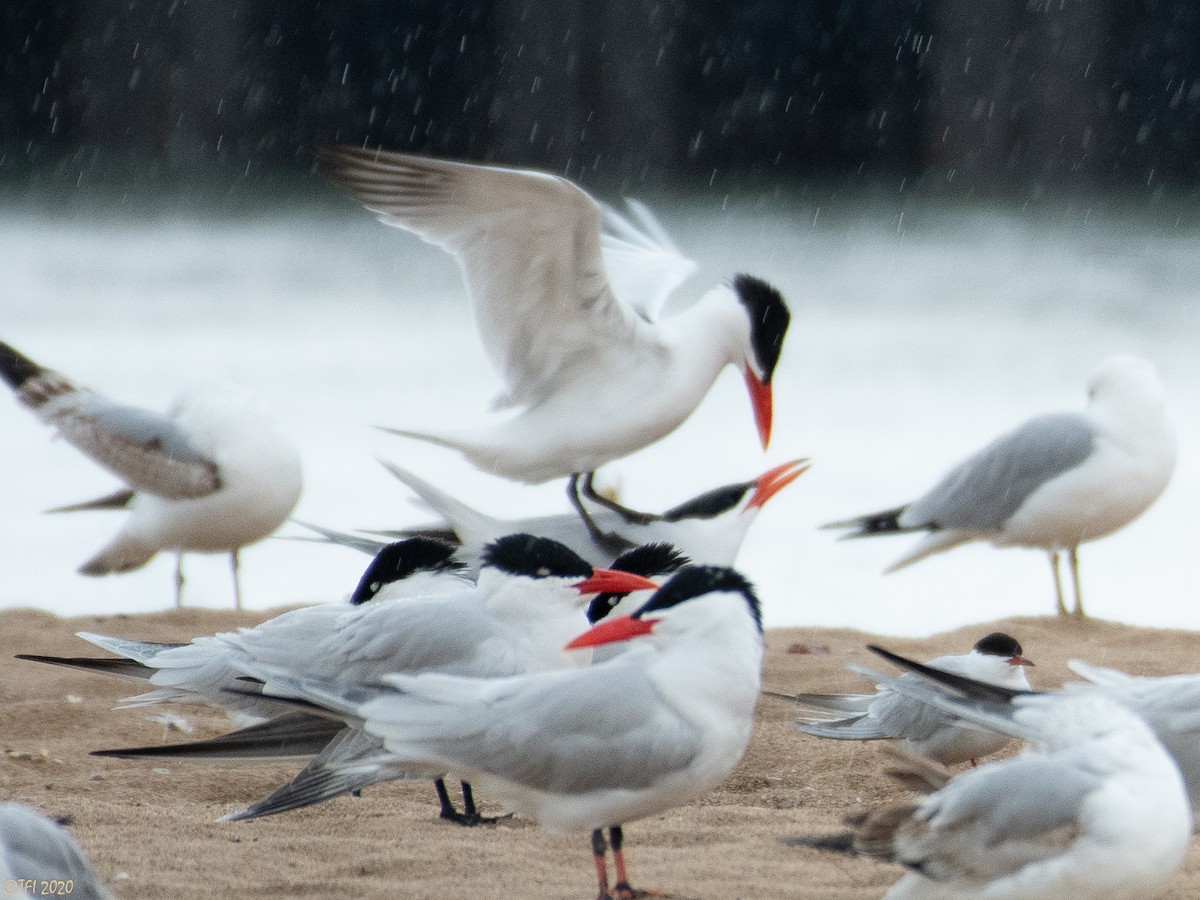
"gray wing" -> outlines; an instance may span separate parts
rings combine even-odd
[[[16,803],[0,803],[0,845],[3,849],[5,862],[11,878],[26,879],[33,883],[56,880],[72,882],[71,896],[92,900],[111,900],[112,896],[99,880],[79,846],[71,836],[39,813]]]
[[[191,499],[208,496],[221,486],[217,463],[192,445],[186,432],[167,416],[131,406],[118,404],[87,390],[76,390],[49,400],[37,410],[47,423],[55,426],[62,437],[96,462],[127,482],[135,490],[169,499]]]
[[[402,693],[375,700],[361,708],[369,730],[385,738],[388,748],[401,759],[441,759],[446,769],[469,780],[474,773],[486,774],[541,790],[572,794],[607,789],[641,790],[686,767],[701,749],[701,736],[696,727],[676,713],[663,699],[645,673],[617,661],[588,669],[548,672],[487,683],[427,676],[393,680]]]
[[[1067,759],[1028,755],[1010,759],[965,773],[922,802],[909,823],[896,833],[895,859],[937,881],[961,878],[988,880],[1008,875],[1033,862],[1053,856],[1067,850],[1079,833],[1078,817],[1085,799],[1102,785],[1101,779]]]
[[[899,518],[904,528],[959,529],[973,531],[994,531],[999,529],[1030,495],[1045,483],[1082,463],[1093,452],[1094,432],[1086,418],[1079,414],[1062,413],[1034,418],[1017,429],[1001,437],[953,469],[930,491],[907,507]]]
[[[612,294],[601,252],[602,210],[592,198],[565,179],[537,172],[483,166],[349,147],[323,149],[318,156],[323,172],[391,225],[401,227],[453,254],[459,260],[470,292],[479,332],[489,357],[508,385],[507,402],[528,405],[553,392],[563,373],[584,365],[593,353],[617,342],[627,346],[636,339],[638,317]]]

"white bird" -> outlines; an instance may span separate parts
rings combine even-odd
[[[181,602],[183,552],[230,553],[236,605],[242,606],[237,566],[239,549],[267,537],[285,521],[299,499],[302,486],[301,462],[294,444],[272,422],[268,411],[237,385],[216,383],[182,394],[165,415],[113,401],[35,363],[5,343],[0,343],[0,375],[24,404],[69,443],[124,481],[128,487],[100,500],[60,508],[52,511],[129,508],[130,514],[113,540],[78,571],[89,576],[131,571],[144,565],[160,551],[176,551],[176,603]]]
[[[387,430],[457,450],[480,469],[532,484],[571,475],[569,495],[579,511],[579,477],[653,443],[676,429],[698,405],[726,365],[743,370],[762,444],[768,445],[772,415],[771,382],[790,317],[779,291],[744,273],[711,290],[687,310],[659,319],[661,306],[690,270],[648,211],[633,207],[642,227],[610,214],[610,233],[602,238],[604,211],[594,199],[566,179],[544,173],[461,163],[377,150],[337,147],[318,152],[320,170],[390,225],[403,228],[456,256],[466,280],[483,346],[505,385],[496,407],[515,410],[500,422],[458,430]]]
[[[1166,488],[1176,461],[1176,436],[1165,412],[1163,387],[1149,362],[1122,355],[1102,362],[1088,384],[1089,406],[1082,412],[1039,416],[1001,437],[951,470],[936,486],[914,502],[892,509],[823,526],[854,529],[843,537],[855,538],[897,533],[926,532],[925,538],[886,571],[895,571],[935,553],[975,540],[988,540],[997,547],[1020,546],[1049,551],[1059,614],[1067,614],[1059,573],[1059,553],[1068,553],[1075,595],[1074,614],[1084,616],[1079,577],[1078,545],[1109,535],[1128,524],[1148,508]]]
[[[1000,751],[1010,742],[1008,736],[962,722],[940,710],[880,685],[875,694],[776,694],[798,703],[807,714],[794,724],[798,730],[818,737],[843,740],[894,740],[903,751],[947,765],[976,760]],[[968,654],[942,656],[927,662],[928,666],[1022,692],[1030,691],[1025,668],[1034,664],[1023,656],[1020,644],[1008,634],[997,632],[978,640]],[[900,678],[913,679],[920,677],[909,672]]]
[[[331,679],[372,680],[387,672],[431,669],[466,674],[494,674],[498,668],[521,672],[535,660],[544,665],[577,664],[579,659],[562,654],[561,646],[587,624],[585,609],[595,594],[649,589],[658,586],[638,575],[595,568],[555,541],[512,534],[489,545],[477,586],[450,570],[434,581],[422,580],[423,594],[409,594],[401,581],[362,605],[321,604],[293,609],[253,627],[198,637],[183,645],[147,642],[80,631],[78,636],[123,658],[119,659],[64,658],[23,654],[17,658],[137,679],[156,689],[121,701],[122,708],[201,699],[229,711],[237,722],[254,725],[279,713],[282,705],[270,698],[229,693],[241,675],[238,660],[284,665],[304,659],[306,674]]]
[[[291,710],[277,700],[229,690],[238,685],[244,663],[284,665],[311,677],[353,681],[377,681],[384,673],[433,671],[478,676],[495,676],[584,663],[578,654],[564,654],[563,645],[587,625],[585,610],[595,594],[653,589],[657,584],[632,573],[595,568],[555,541],[512,534],[487,547],[478,585],[423,595],[388,596],[387,587],[367,604],[349,607],[332,604],[295,609],[253,628],[195,639],[189,644],[165,647],[81,632],[80,637],[141,664],[133,674],[147,678],[158,689],[123,701],[125,707],[200,698],[231,711],[242,721],[258,726]],[[325,771],[325,759],[353,757],[358,764],[351,777],[329,777],[316,792],[311,778],[305,778],[306,792],[278,791],[242,816],[264,815],[328,799],[405,773],[373,767],[367,760],[377,755],[376,739],[358,732],[346,733],[322,719],[299,720],[289,715],[272,727],[256,727],[247,735],[179,748],[135,748],[98,752],[105,756],[247,757],[266,755],[319,754],[313,769]],[[90,661],[25,656],[36,660],[88,668]],[[443,786],[438,787],[445,818],[458,819],[449,812]],[[101,671],[113,662],[102,660]]]
[[[82,900],[113,900],[113,896],[102,883],[77,842],[63,829],[42,814],[20,803],[9,802],[0,804],[0,881],[5,897],[31,898],[52,893],[66,894]]]
[[[1137,676],[1071,659],[1067,665],[1086,681],[1068,683],[1053,693],[1066,695],[1097,694],[1125,706],[1144,720],[1175,760],[1182,774],[1195,818],[1200,819],[1200,673],[1162,676]],[[1028,692],[982,682],[928,666],[882,648],[871,646],[873,651],[917,676],[951,692],[963,702],[973,702],[980,709],[997,716],[1012,716],[1012,700]]]
[[[687,555],[695,564],[732,565],[751,524],[766,503],[811,467],[807,459],[799,459],[774,467],[755,479],[714,488],[659,514],[598,507],[588,509],[590,519],[600,530],[632,548],[651,543],[667,542]],[[460,543],[459,557],[475,568],[484,545],[498,537],[513,533],[529,533],[557,540],[597,566],[612,559],[611,540],[598,541],[580,516],[570,513],[514,519],[495,518],[470,506],[418,476],[388,461],[383,466],[418,495],[422,503],[441,516],[444,521],[397,531],[379,532],[389,537],[430,536]],[[300,523],[336,543],[346,543],[363,551],[378,552],[385,541]]]
[[[1187,853],[1192,826],[1191,812],[1177,765],[1143,720],[1125,707],[1096,693],[1025,695],[1013,699],[1008,715],[998,715],[948,695],[920,680],[883,679],[890,687],[970,721],[1032,742],[1030,749],[1015,757],[985,764],[953,778],[933,764],[916,760],[904,775],[908,784],[924,776],[931,794],[922,800],[881,809],[868,817],[855,839],[856,850],[904,865],[912,870],[887,893],[886,900],[1132,900],[1157,896],[1165,888]]]
[[[291,675],[286,668],[247,666],[247,674],[264,680],[263,691],[318,705],[380,737],[395,765],[416,771],[453,772],[487,788],[488,795],[556,832],[591,832],[601,897],[610,897],[603,828],[611,829],[618,896],[633,897],[622,852],[622,824],[687,803],[719,784],[737,765],[749,741],[760,683],[763,648],[759,603],[749,583],[735,571],[717,567],[691,567],[681,570],[631,616],[604,620],[570,643],[567,648],[598,647],[614,641],[632,640],[628,651],[598,665],[495,679],[475,679],[433,674],[385,676],[386,686],[317,680]]]
[[[213,739],[174,745],[99,751],[96,755],[124,758],[221,759],[245,759],[316,755],[294,779],[265,798],[226,818],[237,820],[270,815],[313,804],[384,781],[408,775],[385,759],[379,739],[322,717],[300,713],[275,718]],[[587,605],[588,622],[639,607],[658,586],[652,581],[679,570],[688,560],[667,544],[651,544],[629,550],[614,562],[611,570],[596,570],[576,590],[611,588],[596,595]],[[579,654],[563,654],[548,666],[545,658],[524,658],[509,636],[501,634],[482,642],[470,675],[502,675],[583,663]],[[506,553],[521,552],[544,579],[547,568],[563,568],[569,560],[579,560],[564,548],[542,538],[532,543],[509,538],[488,547],[489,563],[495,562],[498,545]],[[477,813],[470,785],[463,782],[464,812],[459,815],[451,803],[441,778],[435,781],[442,806],[441,817],[466,826],[484,821]],[[415,666],[402,657],[374,661],[370,670],[356,667],[359,678],[384,671],[468,671],[448,663],[434,667]],[[512,612],[504,617],[513,630],[536,633],[542,624]],[[624,649],[624,645],[615,644],[593,650],[593,659],[607,658]],[[547,641],[545,650],[561,652],[561,634]],[[428,635],[434,645],[447,639],[438,633]],[[293,671],[315,668],[291,663]],[[530,606],[532,615],[540,611],[537,606]],[[583,627],[576,622],[573,632]]]

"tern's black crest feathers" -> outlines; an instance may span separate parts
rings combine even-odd
[[[554,576],[573,578],[585,578],[591,575],[593,566],[562,544],[553,540],[522,533],[501,537],[485,547],[481,555],[482,566],[492,567],[511,574],[538,578]]]
[[[638,618],[656,611],[668,609],[679,604],[715,591],[739,592],[744,597],[752,617],[761,633],[762,628],[760,603],[750,582],[738,572],[727,567],[711,566],[689,566],[679,571],[648,600],[632,617]]]
[[[457,547],[444,541],[426,537],[413,537],[392,543],[382,548],[366,569],[350,601],[352,605],[360,605],[370,600],[386,585],[407,578],[419,571],[452,573],[466,570],[465,564],[453,558]]]
[[[734,278],[731,285],[749,315],[751,327],[751,343],[765,383],[769,384],[781,353],[785,335],[790,322],[790,315],[781,293],[767,282],[740,272]]]
[[[657,542],[639,546],[625,552],[616,558],[609,568],[639,575],[649,578],[668,575],[679,570],[690,563],[690,559],[671,544],[667,542]],[[620,593],[601,593],[594,598],[587,609],[588,622],[594,623],[606,617],[626,594]]]
[[[6,343],[0,342],[0,376],[12,389],[17,390],[30,378],[39,375],[45,370],[37,364]]]
[[[756,487],[756,482],[750,481],[715,488],[699,495],[663,513],[661,517],[664,521],[675,522],[687,519],[710,519],[725,513],[739,504],[750,490]]]
[[[976,642],[973,649],[982,654],[991,655],[1006,658],[1021,656],[1023,652],[1020,644],[1016,639],[1005,633],[995,631]]]
[[[655,542],[636,547],[623,553],[615,559],[610,568],[650,578],[674,573],[690,562],[689,558],[669,542]]]

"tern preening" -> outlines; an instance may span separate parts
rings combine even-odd
[[[1174,759],[1182,774],[1194,817],[1200,820],[1200,674],[1182,674],[1159,676],[1137,676],[1071,659],[1067,665],[1085,681],[1068,683],[1059,690],[1066,694],[1095,693],[1129,708],[1147,724]],[[879,655],[917,675],[997,716],[1012,716],[1012,701],[1026,692],[984,683],[922,664],[881,648],[873,648]]]
[[[1133,521],[1160,496],[1172,475],[1176,457],[1176,438],[1165,411],[1163,388],[1151,364],[1136,358],[1121,355],[1102,362],[1088,384],[1088,404],[1084,412],[1041,415],[999,438],[957,466],[926,494],[906,505],[824,526],[851,529],[845,538],[924,531],[926,537],[886,571],[895,571],[933,554],[973,541],[986,540],[999,547],[1016,546],[1045,549],[1050,554],[1059,614],[1068,614],[1059,575],[1059,554],[1067,552],[1074,586],[1074,615],[1084,616],[1079,575],[1078,547],[1083,543],[1107,536]]]
[[[645,209],[632,207],[642,227],[611,213],[605,234],[605,211],[592,197],[564,178],[538,172],[462,163],[363,148],[337,147],[318,151],[319,169],[389,224],[406,229],[457,257],[464,274],[484,348],[505,384],[496,407],[513,410],[506,419],[473,429],[387,429],[457,450],[480,469],[531,484],[570,476],[570,496],[580,513],[579,479],[668,435],[692,413],[726,365],[743,371],[762,445],[768,445],[772,419],[772,379],[791,317],[780,293],[766,282],[743,273],[714,288],[686,310],[659,318],[665,300],[692,269]],[[583,491],[591,496],[590,477],[584,477]]]
[[[931,759],[945,765],[976,760],[1000,751],[1010,742],[1009,736],[972,725],[964,725],[954,717],[937,708],[881,686],[875,694],[776,694],[797,703],[804,711],[795,725],[802,732],[819,737],[842,740],[893,740],[904,751]],[[942,656],[930,661],[929,666],[1021,692],[1030,691],[1025,668],[1034,664],[1023,656],[1021,645],[1011,636],[997,631],[979,640],[968,654]],[[911,673],[900,677],[911,680],[920,676]]]
[[[667,542],[688,556],[695,564],[732,565],[750,526],[766,503],[811,467],[808,459],[799,459],[774,467],[755,479],[716,487],[659,514],[594,506],[582,497],[592,522],[606,534],[634,548],[648,543]],[[459,543],[459,558],[475,569],[484,545],[501,536],[513,533],[528,533],[548,537],[566,545],[596,566],[612,560],[611,540],[599,540],[576,513],[553,514],[519,519],[502,519],[483,513],[395,463],[383,462],[387,470],[416,493],[422,503],[441,516],[443,521],[396,531],[380,532],[390,538],[423,535]],[[344,543],[364,551],[378,552],[386,541],[300,523],[334,542]]]
[[[924,680],[882,679],[889,687],[969,721],[1031,742],[1030,748],[1018,756],[980,766],[954,778],[931,763],[919,762],[902,773],[908,786],[924,779],[929,797],[879,810],[867,818],[855,839],[856,850],[903,864],[912,870],[886,894],[888,900],[1057,900],[1068,897],[1112,900],[1156,897],[1163,891],[1186,855],[1192,828],[1191,810],[1178,767],[1140,715],[1097,692],[1015,696],[1002,715],[941,691]]]
[[[630,640],[627,651],[596,665],[495,679],[477,679],[434,674],[385,676],[385,685],[308,678],[289,672],[288,667],[246,666],[246,674],[262,680],[262,691],[316,705],[381,739],[392,764],[410,771],[451,772],[487,789],[489,797],[555,831],[591,833],[601,897],[633,897],[622,850],[622,824],[684,804],[718,785],[735,768],[749,741],[760,683],[763,648],[759,603],[750,585],[736,571],[717,567],[688,567],[677,573],[633,615],[604,620],[566,646],[581,649]],[[610,829],[616,874],[615,886],[607,879],[605,829]]]
[[[163,550],[176,552],[176,604],[180,602],[183,580],[181,556],[184,552],[230,553],[236,605],[242,606],[238,575],[238,550],[270,535],[285,521],[301,495],[302,479],[299,455],[293,443],[273,423],[267,410],[238,386],[214,383],[182,394],[166,414],[118,403],[30,360],[7,344],[0,343],[0,375],[22,403],[72,445],[125,482],[127,487],[106,498],[53,510],[128,509],[129,513],[116,537],[78,571],[89,577],[138,569]]]

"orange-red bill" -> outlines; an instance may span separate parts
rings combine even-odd
[[[580,593],[628,593],[641,590],[658,590],[658,584],[642,576],[618,570],[595,568],[591,576],[574,585]]]
[[[1007,660],[1009,665],[1018,666],[1023,666],[1032,667],[1036,665],[1033,662],[1020,655],[1014,655]]]
[[[749,502],[748,507],[760,507],[764,505],[779,492],[789,485],[812,466],[809,458],[801,458],[783,464],[772,469],[765,473],[757,479],[755,490]]]
[[[763,449],[767,448],[770,439],[772,423],[772,390],[771,385],[760,380],[750,367],[746,365],[745,372],[745,380],[750,396],[756,424]]]
[[[613,619],[604,619],[590,629],[569,642],[564,649],[576,649],[603,645],[650,634],[658,620],[653,618],[634,618],[629,615]]]

